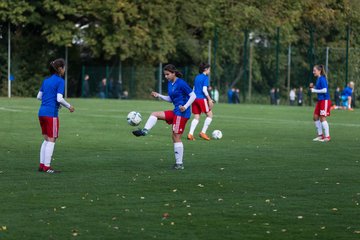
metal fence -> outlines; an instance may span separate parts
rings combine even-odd
[[[288,104],[289,93],[290,89],[303,87],[305,96],[304,104],[311,104],[315,95],[309,94],[307,87],[310,82],[316,82],[311,71],[313,64],[324,64],[327,70],[330,92],[332,97],[336,87],[344,88],[346,84],[346,48],[317,47],[310,55],[307,48],[302,48],[289,46],[280,48],[278,66],[276,66],[276,46],[249,45],[248,67],[244,68],[244,61],[234,64],[218,64],[216,72],[212,72],[209,83],[220,91],[220,102],[228,102],[227,92],[232,88],[239,89],[241,102],[262,103],[270,102],[270,90],[273,88],[280,89],[281,104]],[[148,98],[151,91],[166,92],[167,82],[162,73],[162,64],[155,66],[140,66],[125,64],[118,64],[110,66],[93,66],[83,65],[81,72],[81,97],[91,97],[125,99],[136,99]],[[360,80],[359,72],[360,50],[351,48],[348,57],[348,81],[354,81],[356,87],[354,93],[358,96]],[[184,75],[184,79],[192,86],[194,78],[197,73],[197,65],[178,66]],[[89,80],[85,81],[85,75],[89,75]],[[105,88],[101,83],[105,78]],[[278,67],[278,74],[275,73]]]

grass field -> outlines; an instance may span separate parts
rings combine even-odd
[[[215,106],[213,122],[209,130],[220,129],[223,133],[223,139],[208,142],[198,139],[192,143],[183,138],[185,150],[185,169],[181,171],[169,170],[174,161],[170,127],[163,122],[159,122],[147,137],[136,138],[130,133],[134,128],[127,125],[126,116],[130,110],[137,110],[143,114],[142,127],[151,111],[171,109],[171,104],[155,101],[125,101],[86,99],[69,99],[77,110],[71,114],[64,108],[60,114],[60,136],[55,147],[53,168],[64,171],[56,176],[37,172],[39,150],[42,138],[37,117],[39,102],[34,99],[0,98],[0,239],[307,239],[360,239],[360,112],[334,111],[329,119],[332,141],[328,143],[311,142],[315,135],[315,129],[312,120],[313,107],[300,107],[253,105],[235,105],[219,104]],[[202,127],[204,116],[196,131]],[[170,214],[166,219],[162,217],[164,213]]]

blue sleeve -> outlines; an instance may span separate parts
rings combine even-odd
[[[65,90],[64,81],[60,80],[62,81],[59,81],[59,84],[57,89],[57,93],[59,93],[63,95],[64,95]]]
[[[41,85],[40,91],[43,92],[44,92],[43,89],[43,82]]]

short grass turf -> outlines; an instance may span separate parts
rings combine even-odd
[[[130,132],[136,128],[127,125],[126,114],[134,109],[143,115],[142,127],[151,112],[171,109],[173,105],[158,101],[135,101],[84,99],[69,99],[76,109],[73,114],[64,109],[60,110],[60,136],[56,144],[53,159],[53,167],[64,172],[54,175],[38,172],[39,150],[42,140],[37,114],[39,102],[28,98],[0,98],[0,239],[307,239],[360,239],[360,233],[360,120],[360,111],[333,111],[329,121],[332,140],[328,143],[311,142],[316,135],[312,117],[313,107],[215,104],[214,117],[208,133],[220,128],[224,138],[207,142],[198,138],[190,142],[183,136],[185,151],[185,170],[175,171],[170,169],[174,162],[171,128],[160,120],[147,137],[136,138]],[[195,136],[200,132],[204,119],[203,115]],[[191,125],[188,121],[186,133]]]

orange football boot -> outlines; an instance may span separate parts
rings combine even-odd
[[[200,132],[199,136],[205,140],[210,141],[210,139],[205,133],[201,132]]]
[[[195,140],[194,136],[192,134],[188,134],[187,139],[193,141]]]

